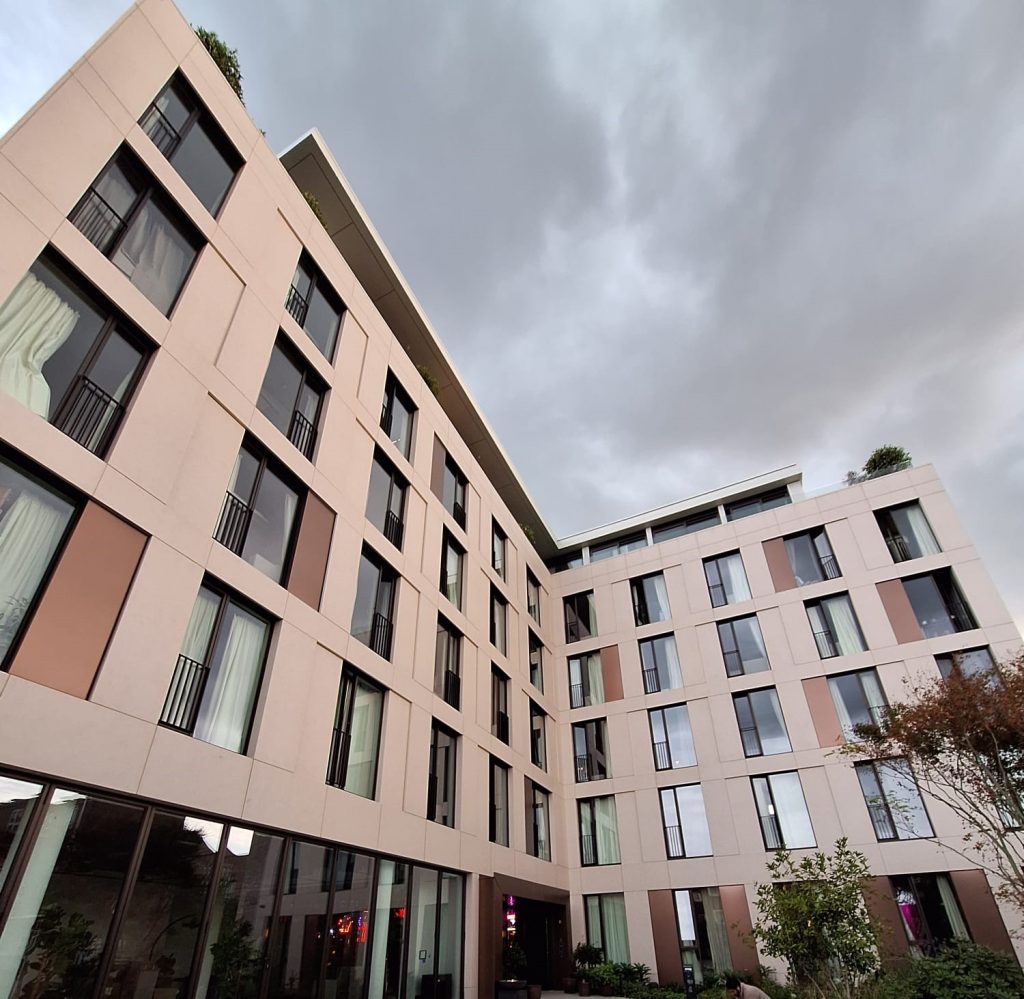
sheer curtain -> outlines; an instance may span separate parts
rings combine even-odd
[[[954,891],[947,876],[940,874],[935,877],[944,909],[948,918],[955,938],[965,940],[970,938],[967,928],[962,917]]]
[[[660,677],[662,689],[673,689],[683,686],[683,678],[677,649],[674,637],[669,636],[659,641],[663,655],[659,657],[663,670],[664,675]]]
[[[738,553],[719,560],[718,564],[729,603],[739,602],[752,598],[741,557]]]
[[[381,691],[356,682],[351,724],[351,738],[345,784],[345,790],[369,798],[373,798],[377,749],[379,741],[383,696]]]
[[[181,655],[200,663],[206,664],[210,639],[220,601],[219,597],[205,588],[201,588],[197,596],[181,648]]]
[[[617,819],[614,796],[610,796],[595,799],[593,803],[598,847],[598,857],[601,864],[615,864],[620,863],[620,853],[617,829]]]
[[[829,620],[832,632],[841,655],[863,651],[864,647],[859,627],[850,599],[847,594],[826,598],[822,601],[822,605]]]
[[[585,661],[587,673],[587,680],[589,687],[589,701],[590,705],[604,703],[605,697],[603,682],[603,674],[600,654],[593,654],[585,657]]]
[[[601,895],[604,937],[604,957],[606,962],[621,962],[625,963],[629,961],[629,947],[624,896],[618,893]]]
[[[132,283],[158,308],[165,314],[169,312],[195,256],[195,252],[164,214],[153,202],[149,201],[143,207],[112,260],[129,278]]]
[[[716,971],[723,971],[732,967],[732,962],[724,914],[718,887],[701,890],[712,964]]]
[[[922,510],[915,504],[907,507],[905,511],[910,529],[920,549],[921,556],[939,553],[941,549],[939,547]]]
[[[789,849],[814,847],[816,844],[798,774],[794,773],[772,774],[770,781],[778,819],[785,847]]]
[[[69,306],[51,289],[31,273],[27,273],[0,309],[0,390],[12,396],[36,414],[48,419],[51,401],[51,390],[42,373],[42,367],[65,342],[79,319],[79,314]]]
[[[664,574],[659,574],[649,579],[653,586],[660,609],[660,615],[655,619],[652,612],[652,620],[665,620],[669,615],[670,611]]]

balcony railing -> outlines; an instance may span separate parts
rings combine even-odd
[[[901,535],[888,535],[885,539],[894,562],[908,561],[913,557],[906,539]]]
[[[583,834],[581,837],[581,861],[583,866],[591,866],[598,864],[596,837],[589,834]]]
[[[300,326],[304,326],[304,324],[308,309],[308,303],[306,298],[292,285],[289,290],[286,302],[286,309]]]
[[[646,694],[651,694],[661,691],[660,677],[656,668],[645,668],[643,672],[644,689]]]
[[[539,613],[539,605],[535,602],[528,602],[527,608],[529,616],[537,623],[540,624]]]
[[[708,585],[712,606],[715,607],[725,606],[729,602],[724,584],[720,583],[709,583]]]
[[[829,554],[827,555],[821,555],[819,559],[824,577],[829,580],[838,578],[841,574],[837,561],[833,555]]]
[[[784,845],[780,827],[777,819],[774,814],[768,815],[761,815],[759,817],[764,841],[767,849],[772,850],[780,849]]]
[[[316,428],[303,414],[296,410],[292,414],[288,435],[288,440],[307,458],[312,460],[317,434]]]
[[[253,510],[242,499],[227,491],[214,539],[236,554],[241,554],[247,533]]]
[[[402,521],[397,514],[389,509],[385,514],[383,534],[396,548],[401,549],[404,533],[404,526]]]
[[[567,643],[573,643],[585,640],[593,636],[590,626],[576,619],[566,621],[566,637]]]
[[[651,617],[646,602],[638,601],[633,604],[636,626],[643,626],[651,623]]]
[[[209,671],[202,663],[183,655],[179,655],[170,686],[161,715],[160,721],[162,725],[191,734],[195,725]]]
[[[737,650],[723,651],[723,656],[728,676],[732,677],[736,676],[743,675],[745,671],[741,653]]]
[[[827,631],[813,632],[819,656],[823,659],[835,657],[839,655],[839,651],[831,633]]]
[[[457,524],[465,530],[466,525],[466,512],[463,504],[454,499],[451,513]]]
[[[740,727],[741,740],[746,758],[763,755],[763,750],[759,736],[759,731],[755,728],[746,728]]]
[[[494,736],[507,745],[509,740],[509,718],[507,713],[499,710],[496,714],[494,720]]]
[[[446,575],[443,590],[444,595],[454,606],[459,607],[461,598],[461,573],[455,573]]]
[[[461,687],[461,678],[457,673],[450,669],[446,669],[443,678],[443,699],[456,709],[460,709]]]
[[[393,626],[391,621],[379,612],[375,612],[372,621],[369,646],[375,652],[383,658],[390,659]]]
[[[438,794],[438,786],[439,782],[437,774],[432,772],[428,774],[427,819],[434,821],[443,821],[437,816]]]
[[[69,219],[89,241],[106,255],[124,228],[124,220],[104,198],[94,190],[90,188]]]
[[[382,404],[380,423],[381,428],[390,439],[393,415],[393,407],[391,398],[386,396]]]
[[[576,782],[588,782],[591,780],[590,755],[576,755],[575,760]]]
[[[179,134],[160,109],[154,104],[149,108],[141,125],[142,128],[165,157],[169,158],[180,138]]]
[[[669,744],[667,741],[653,742],[653,746],[655,765],[657,770],[664,770],[672,768],[672,763]]]
[[[585,685],[581,684],[570,684],[570,708],[579,708],[586,705]]]
[[[123,408],[113,397],[83,375],[78,377],[74,387],[62,404],[53,421],[55,426],[77,442],[95,454],[103,454],[120,420]]]
[[[351,742],[351,736],[346,730],[336,727],[333,731],[329,762],[326,781],[331,786],[343,788],[346,780]]]
[[[685,857],[685,853],[684,844],[681,827],[677,825],[665,826],[667,854],[670,859],[675,858],[681,858]]]

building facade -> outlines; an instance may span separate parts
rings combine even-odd
[[[902,681],[986,666],[1020,647],[1020,638],[930,466],[805,496],[799,471],[787,468],[556,543],[326,147],[312,132],[277,158],[170,0],[144,0],[131,8],[0,142],[0,861],[0,996],[489,997],[509,936],[523,944],[530,979],[557,987],[576,942],[589,939],[610,959],[644,962],[665,982],[731,967],[756,970],[760,958],[744,936],[770,850],[826,848],[843,834],[870,858],[892,953],[906,955],[956,936],[1012,951],[1008,927],[982,871],[946,844],[961,845],[957,819],[922,797],[899,760],[854,764],[834,752],[856,725],[902,694]]]

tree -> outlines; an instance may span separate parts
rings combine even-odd
[[[194,31],[209,53],[240,101],[244,104],[242,88],[242,75],[240,69],[237,50],[229,48],[220,38],[217,34],[202,27],[194,27]]]
[[[912,460],[910,453],[902,447],[893,445],[884,445],[878,447],[870,454],[863,467],[864,475],[868,478],[888,472],[899,470],[910,465]]]
[[[911,687],[913,698],[909,703],[892,703],[881,726],[857,726],[857,742],[842,748],[844,753],[864,758],[906,758],[923,791],[952,810],[962,821],[966,832],[964,847],[946,841],[945,845],[978,863],[996,878],[996,893],[1024,914],[1024,686],[1024,651],[1001,665],[998,671],[966,675],[957,665],[947,678]]]
[[[804,994],[829,999],[852,999],[859,984],[876,972],[879,966],[878,933],[864,902],[865,885],[871,873],[866,856],[849,848],[845,837],[837,841],[831,856],[819,851],[796,863],[789,851],[779,850],[768,866],[770,882],[757,885],[757,902],[761,917],[752,931],[763,952],[788,962],[791,983]]]

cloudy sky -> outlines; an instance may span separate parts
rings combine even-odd
[[[808,489],[838,481],[879,443],[897,443],[936,465],[1018,622],[1024,623],[1024,390],[1024,6],[1015,0],[798,3],[448,0],[444,3],[180,0],[186,17],[216,31],[240,52],[247,105],[276,150],[317,124],[558,536],[566,535],[790,462],[802,464]],[[0,132],[15,120],[126,5],[120,0],[0,0]]]

